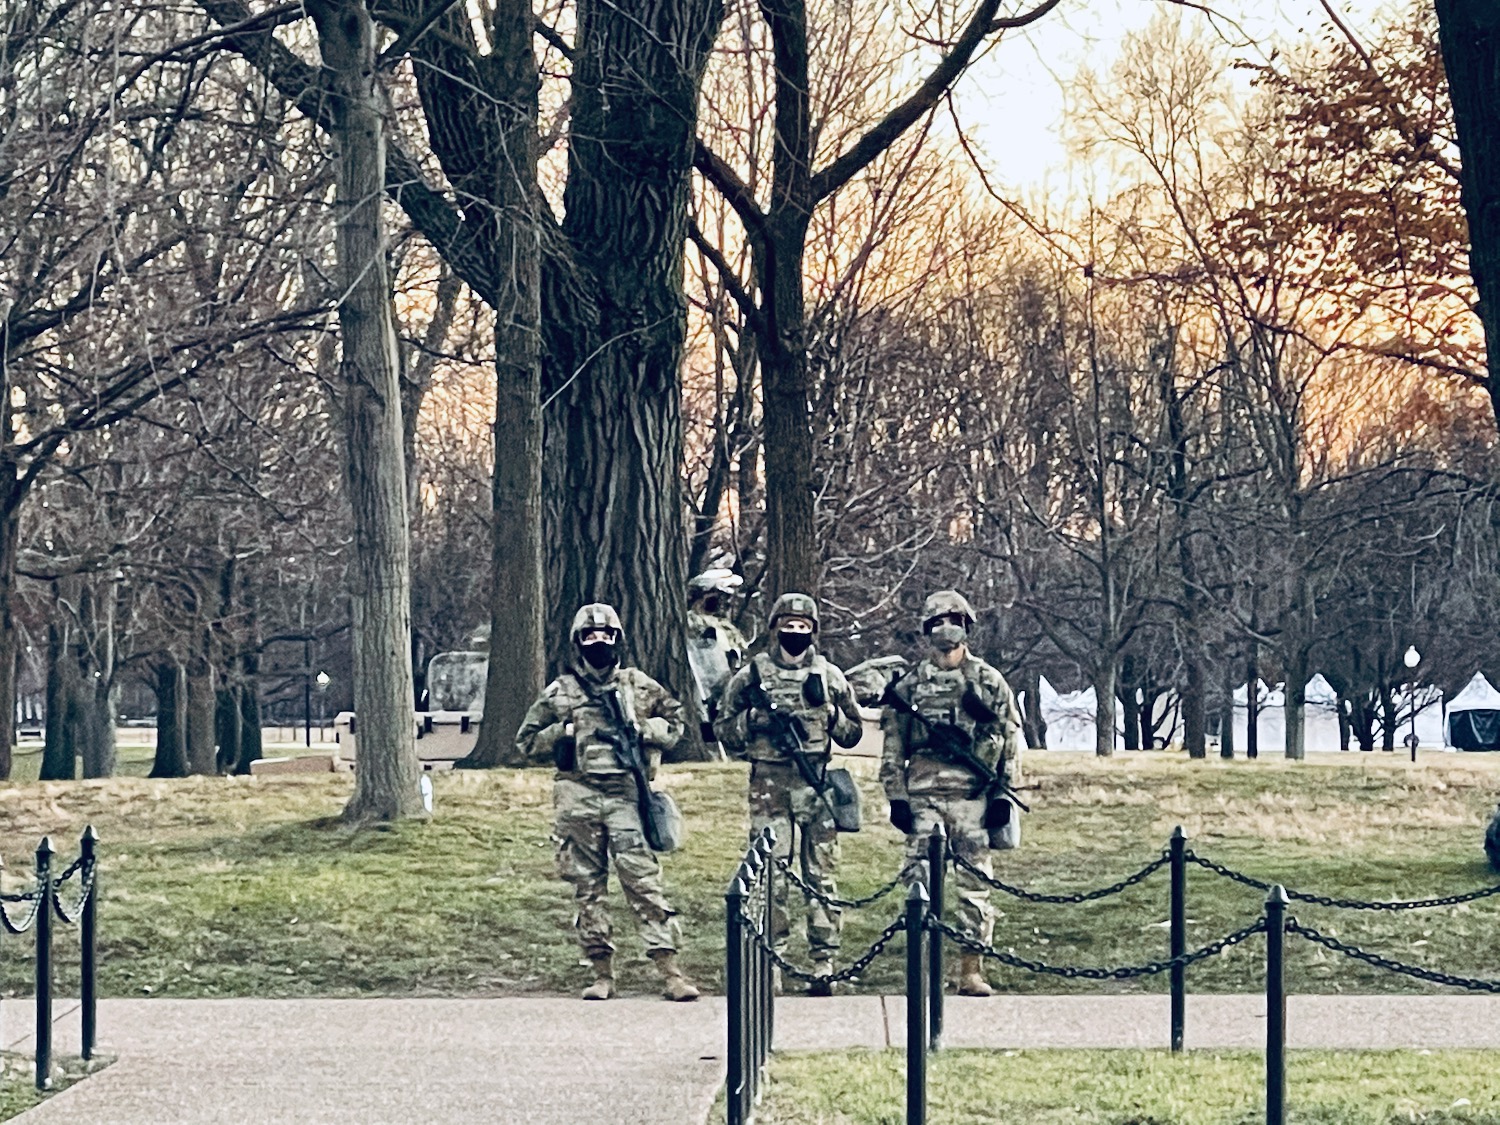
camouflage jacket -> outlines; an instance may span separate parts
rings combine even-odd
[[[758,681],[779,709],[799,716],[808,732],[803,746],[810,756],[828,756],[830,739],[841,747],[851,747],[860,740],[862,728],[857,701],[841,670],[815,651],[798,666],[785,666],[766,653],[757,654],[731,678],[724,690],[714,728],[719,740],[731,754],[755,761],[789,763],[792,759],[773,745],[767,734],[750,732],[750,712],[758,707],[752,685]],[[814,677],[821,677],[826,701],[820,705],[809,702],[807,682]]]
[[[895,691],[931,722],[956,725],[972,737],[975,755],[1009,784],[1018,781],[1022,744],[1020,715],[1014,695],[1001,673],[971,653],[958,668],[940,669],[930,658],[924,658],[910,673],[896,682]],[[928,744],[928,730],[920,720],[886,707],[882,717],[884,743],[880,777],[889,800],[905,800],[911,794],[971,798],[979,785],[971,770],[923,753]],[[992,722],[977,721],[962,704],[965,692],[971,686],[983,705],[999,716]]]
[[[628,776],[616,757],[615,746],[600,737],[613,729],[601,698],[605,692],[618,689],[626,716],[639,731],[649,758],[649,772],[654,775],[662,751],[675,745],[684,732],[684,707],[648,674],[629,667],[615,670],[602,677],[582,670],[565,673],[549,683],[527,712],[516,734],[515,745],[521,760],[532,765],[551,764],[557,741],[570,732],[576,741],[576,769],[558,772],[557,777],[592,783],[608,783],[615,788]]]

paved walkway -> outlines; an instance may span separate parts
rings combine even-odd
[[[696,1125],[706,1120],[723,1075],[723,1000],[715,997],[687,1006],[635,998],[590,1005],[572,999],[224,1000],[110,1000],[100,1004],[101,1048],[119,1061],[15,1120],[18,1125],[207,1125],[230,1121],[256,1125],[417,1125],[494,1125]],[[945,1043],[952,1048],[1166,1047],[1169,1039],[1166,996],[1108,996],[951,998]],[[1292,1047],[1359,1048],[1500,1047],[1500,996],[1296,996],[1289,999],[1289,1040]],[[777,1046],[784,1050],[901,1046],[904,1042],[904,997],[842,997],[827,1001],[790,996],[777,1002]],[[1264,1003],[1258,996],[1191,996],[1187,1011],[1188,1046],[1204,1048],[1260,1047],[1264,1036]],[[5,1046],[25,1052],[31,1044],[17,1035],[30,1010],[24,1002],[5,1004]],[[58,1053],[77,1051],[77,1014],[61,1004],[54,1040]]]

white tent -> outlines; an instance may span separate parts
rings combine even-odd
[[[1095,719],[1097,696],[1093,687],[1080,691],[1059,694],[1045,677],[1039,677],[1039,700],[1043,719],[1047,723],[1046,741],[1048,750],[1093,750],[1095,746]]]
[[[1314,675],[1305,688],[1304,731],[1304,744],[1306,751],[1339,751],[1340,739],[1337,692],[1320,672]]]
[[[1500,748],[1500,694],[1482,673],[1476,673],[1466,686],[1446,704],[1446,720],[1443,726],[1444,744],[1461,749],[1472,750]]]

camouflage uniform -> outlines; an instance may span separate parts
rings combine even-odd
[[[648,951],[675,951],[680,936],[674,912],[665,894],[660,864],[645,841],[632,777],[618,765],[613,745],[599,737],[612,729],[598,696],[618,687],[626,714],[635,722],[650,753],[650,771],[654,775],[662,751],[677,743],[684,730],[683,706],[649,676],[635,668],[612,668],[602,673],[586,666],[564,674],[549,684],[527,713],[517,733],[516,748],[531,765],[552,762],[555,748],[570,726],[576,747],[574,769],[556,771],[554,790],[556,858],[559,877],[573,885],[577,910],[575,926],[584,953],[592,959],[607,957],[614,951],[606,898],[610,858]]]
[[[913,824],[905,846],[908,865],[925,860],[928,838],[938,822],[943,824],[953,851],[987,874],[991,873],[989,833],[984,824],[986,805],[980,783],[969,769],[926,755],[927,731],[919,720],[886,707],[882,722],[884,749],[880,775],[888,800],[910,802]],[[1003,675],[972,653],[956,669],[942,669],[929,655],[893,688],[927,720],[956,725],[972,736],[974,753],[1009,784],[1018,781],[1021,724],[1015,698]],[[958,870],[949,885],[957,891],[955,923],[966,935],[988,943],[994,930],[989,888],[973,875]],[[986,706],[1000,717],[993,723],[979,723],[967,713],[961,701],[969,686]]]
[[[772,652],[758,654],[726,684],[715,729],[721,743],[735,756],[748,758],[751,764],[749,799],[752,834],[771,826],[776,835],[776,855],[790,862],[795,842],[797,871],[808,884],[831,897],[838,896],[835,874],[839,852],[838,835],[829,801],[806,783],[792,759],[779,751],[751,719],[757,708],[752,685],[758,680],[779,710],[795,714],[806,728],[805,751],[817,769],[827,764],[831,753],[829,738],[843,748],[855,745],[863,732],[857,702],[840,669],[812,649],[796,665],[783,662],[774,637],[775,621],[789,596],[782,597],[772,615]],[[830,964],[840,943],[841,912],[814,899],[807,897],[807,935],[812,960]],[[776,949],[785,950],[790,930],[787,879],[774,879],[773,938]],[[807,681],[821,676],[825,703],[809,703]],[[817,613],[811,598],[800,594],[809,610],[809,616]]]

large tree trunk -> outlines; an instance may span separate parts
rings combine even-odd
[[[814,444],[809,407],[802,266],[806,224],[805,218],[788,232],[777,231],[770,249],[771,297],[766,313],[775,326],[775,339],[762,347],[761,364],[765,486],[767,571],[766,592],[772,598],[793,590],[817,594],[821,569],[815,525]]]
[[[1292,760],[1301,760],[1305,758],[1305,690],[1308,677],[1308,654],[1300,649],[1295,651],[1287,664],[1284,688],[1285,706],[1285,757]]]
[[[16,674],[19,652],[19,636],[14,617],[14,607],[18,542],[18,513],[13,506],[0,516],[0,780],[9,779],[12,769],[15,732],[16,689]]]
[[[70,661],[68,626],[59,619],[64,610],[55,594],[53,614],[48,626],[45,741],[39,776],[40,780],[73,780],[77,773],[77,748],[73,737],[74,725],[69,716],[77,689],[76,665]]]
[[[207,652],[207,633],[202,640],[203,650],[191,657],[186,668],[186,725],[188,767],[191,774],[213,774],[217,772],[215,719],[216,703],[212,669]]]
[[[1485,332],[1488,355],[1488,388],[1494,414],[1500,422],[1500,7],[1492,0],[1436,0],[1442,50],[1462,158],[1462,198],[1468,219],[1471,248],[1469,265],[1480,297],[1479,309]]]
[[[1142,733],[1144,728],[1138,691],[1140,679],[1137,673],[1137,659],[1128,653],[1123,657],[1117,688],[1118,698],[1121,705],[1121,714],[1123,729],[1123,749],[1128,752],[1141,750],[1143,746]]]
[[[814,443],[810,416],[803,264],[807,231],[816,201],[812,186],[813,135],[810,106],[809,43],[806,6],[802,0],[762,0],[761,11],[771,29],[775,66],[775,146],[770,204],[765,233],[757,260],[763,312],[769,329],[761,343],[761,356],[767,541],[767,593],[772,597],[795,589],[816,595],[821,571],[815,524]]]
[[[1117,672],[1114,661],[1110,660],[1103,663],[1096,671],[1093,684],[1096,692],[1096,755],[1102,757],[1112,756],[1115,748],[1115,731]]]
[[[1389,683],[1381,682],[1378,691],[1382,733],[1381,738],[1383,751],[1393,752],[1395,748],[1398,710],[1394,693]]]
[[[239,717],[237,726],[238,740],[235,748],[234,771],[237,775],[249,775],[252,771],[252,763],[263,756],[263,743],[258,688],[258,658],[246,657],[246,682],[240,686],[236,694]]]
[[[1019,675],[1019,682],[1024,693],[1024,705],[1022,709],[1023,733],[1029,749],[1046,750],[1047,724],[1041,708],[1040,693],[1040,673],[1034,670],[1022,669]]]
[[[541,346],[541,202],[535,174],[537,155],[536,132],[539,79],[532,43],[533,23],[529,4],[513,3],[496,11],[490,60],[495,82],[511,94],[495,112],[500,151],[495,154],[492,203],[499,214],[491,229],[497,286],[491,299],[495,312],[496,392],[491,528],[490,646],[483,721],[474,751],[460,764],[471,767],[491,767],[511,761],[514,736],[528,707],[543,685],[545,666],[543,616]]]
[[[570,325],[571,346],[550,356],[547,465],[554,473],[547,485],[550,660],[555,669],[567,661],[567,627],[578,604],[608,601],[621,612],[628,657],[695,707],[686,653],[686,528],[681,479],[683,448],[680,375],[686,330],[683,253],[699,85],[722,13],[718,0],[671,0],[626,8],[604,0],[584,0],[578,6],[571,143],[563,228],[575,263],[594,304],[582,323]],[[687,753],[707,757],[690,721]]]
[[[1234,694],[1235,684],[1234,666],[1233,661],[1226,661],[1223,670],[1223,681],[1221,687],[1221,707],[1219,719],[1220,755],[1221,759],[1233,759],[1235,752],[1234,720],[1235,716]]]
[[[156,726],[157,742],[154,761],[149,775],[154,778],[178,778],[188,776],[187,719],[187,689],[184,669],[176,660],[159,663],[155,670],[154,689],[157,701]]]
[[[346,480],[353,516],[352,590],[355,710],[361,731],[355,790],[343,814],[350,822],[385,821],[422,813],[413,719],[413,679],[410,661],[410,566],[399,364],[381,208],[385,174],[384,100],[376,67],[374,25],[361,0],[308,0],[306,8],[317,25],[321,55],[328,71],[337,158],[337,267],[341,356],[339,402],[346,439]]]
[[[231,686],[219,688],[215,694],[215,735],[218,748],[216,763],[218,772],[233,772],[238,758],[240,742],[241,718],[238,688]]]

